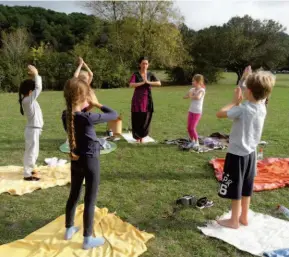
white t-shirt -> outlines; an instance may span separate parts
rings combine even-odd
[[[248,155],[254,151],[255,151],[257,146],[260,141],[262,133],[264,122],[266,115],[266,109],[265,105],[261,103],[257,104],[252,103],[246,100],[243,104],[234,107],[230,109],[227,113],[228,118],[233,120],[233,124],[230,135],[229,142],[228,152],[235,155],[242,156]]]
[[[191,104],[189,110],[189,112],[194,113],[198,113],[198,114],[202,113],[204,97],[205,95],[205,89],[203,88],[197,89],[193,88],[192,87],[188,93],[193,92],[193,95],[197,95],[201,92],[204,92],[201,98],[197,100],[198,99],[192,99]]]

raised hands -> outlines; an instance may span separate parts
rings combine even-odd
[[[28,74],[32,76],[34,76],[38,75],[38,71],[35,66],[31,65],[28,65]]]
[[[83,58],[82,57],[78,57],[79,65],[83,65],[84,63]]]
[[[242,102],[243,98],[242,91],[240,87],[238,87],[234,90],[233,99],[233,103],[236,105],[238,105]]]

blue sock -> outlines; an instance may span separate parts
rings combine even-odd
[[[79,231],[80,228],[78,227],[73,226],[71,227],[66,229],[65,235],[64,239],[65,237],[65,240],[70,240],[75,233]]]
[[[83,245],[83,249],[87,250],[88,249],[100,246],[104,244],[105,243],[105,239],[103,237],[99,237],[95,238],[91,236],[87,237],[84,237]]]

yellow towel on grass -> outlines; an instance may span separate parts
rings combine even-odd
[[[60,166],[56,167],[42,166],[38,167],[37,169],[40,173],[41,180],[37,181],[24,181],[23,176],[23,167],[19,166],[0,166],[0,194],[6,192],[12,195],[21,195],[32,192],[39,189],[45,189],[51,187],[58,186],[62,186],[70,183],[70,163]]]
[[[130,224],[122,221],[122,220],[113,214],[109,213],[106,208],[98,209],[96,207],[94,223],[94,236],[104,236],[106,240],[105,244],[100,247],[88,250],[82,250],[83,233],[83,229],[77,232],[70,241],[63,240],[65,229],[65,216],[63,215],[59,217],[55,220],[24,238],[24,239],[0,246],[0,256],[3,257],[135,257],[140,255],[147,250],[145,243],[155,235],[140,231]],[[82,221],[84,205],[79,205],[76,211],[75,226],[82,226],[83,222]]]

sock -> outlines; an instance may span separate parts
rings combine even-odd
[[[105,243],[105,239],[103,237],[99,237],[95,238],[91,236],[87,236],[89,237],[84,237],[83,245],[83,249],[87,250],[88,249],[101,246],[102,245]]]
[[[75,233],[79,231],[79,227],[72,226],[72,227],[66,229],[65,235],[64,239],[65,237],[65,240],[70,240]]]

